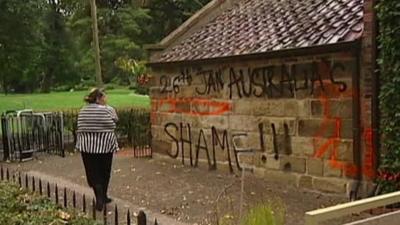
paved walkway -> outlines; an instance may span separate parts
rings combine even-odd
[[[236,175],[232,175],[224,171],[208,171],[205,166],[194,168],[182,165],[177,161],[166,158],[146,159],[135,159],[129,154],[122,152],[114,158],[110,194],[118,205],[136,211],[140,208],[145,210],[153,222],[156,217],[161,225],[174,225],[195,224],[199,225],[214,224],[217,217],[222,217],[228,214],[233,215],[238,215],[240,198],[240,178]],[[337,204],[347,200],[342,197],[316,193],[286,185],[274,183],[248,175],[246,178],[244,200],[245,198],[245,209],[252,205],[273,200],[282,202],[286,207],[286,225],[303,225],[303,218],[306,211]],[[13,163],[5,166],[22,171],[25,171],[51,181],[91,196],[91,191],[87,186],[80,154],[69,154],[64,158],[53,156],[40,156],[35,160],[19,164]]]

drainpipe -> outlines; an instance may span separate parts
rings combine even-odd
[[[349,196],[351,201],[357,200],[358,194],[362,179],[362,171],[361,140],[361,134],[360,136],[361,125],[360,112],[361,114],[360,97],[360,71],[361,73],[360,66],[361,61],[360,50],[360,45],[357,46],[359,47],[355,49],[356,53],[356,67],[355,71],[352,75],[353,102],[352,106],[353,116],[353,158],[355,164],[357,168],[356,181],[351,187],[350,196]]]

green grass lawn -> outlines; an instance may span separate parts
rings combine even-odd
[[[85,104],[83,100],[84,96],[88,94],[88,91],[78,91],[74,92],[55,92],[47,94],[42,94],[38,93],[34,94],[14,94],[8,95],[0,94],[0,113],[9,110],[29,109],[38,110],[51,110],[51,111],[63,109],[80,108]],[[109,105],[110,105],[116,108],[131,107],[149,107],[150,103],[150,100],[148,96],[139,95],[128,89],[116,89],[107,91]]]

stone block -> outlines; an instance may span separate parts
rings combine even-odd
[[[265,170],[264,176],[266,180],[283,184],[296,186],[298,182],[298,175],[293,173],[288,173],[280,171],[272,170]]]
[[[162,154],[166,154],[171,151],[172,144],[169,142],[156,140],[152,140],[152,151]]]
[[[247,99],[241,99],[233,101],[233,113],[236,115],[252,115],[253,109],[257,104],[253,103],[256,101],[252,101]]]
[[[338,149],[338,160],[343,161],[349,162],[353,162],[353,146],[352,141],[343,141],[339,144]]]
[[[267,154],[260,152],[256,152],[255,154],[254,161],[254,165],[259,168],[265,168],[267,163]]]
[[[230,115],[229,118],[229,128],[234,131],[253,132],[258,131],[259,118],[253,116],[239,115]]]
[[[314,154],[317,154],[318,152],[318,158],[324,159],[328,159],[332,158],[333,151],[334,149],[334,145],[339,146],[340,142],[341,141],[337,139],[333,140],[326,138],[313,138],[313,142]]]
[[[276,117],[286,116],[284,106],[285,105],[284,100],[271,100],[271,99],[267,101],[262,102],[264,103],[257,104],[252,106],[254,116],[278,116]]]
[[[261,147],[260,134],[255,132],[232,132],[230,133],[234,136],[238,133],[240,133],[240,136],[238,138],[234,138],[236,148],[237,147],[243,149],[248,149],[253,150],[259,152],[263,152],[262,148]]]
[[[214,127],[218,129],[228,129],[229,126],[231,126],[231,124],[229,124],[229,121],[228,116],[223,116],[217,115],[219,116],[213,116],[199,117],[201,125],[201,128],[209,128]]]
[[[173,92],[173,96],[171,97],[178,98],[194,98],[199,97],[196,91],[197,86],[189,85],[184,85],[186,86],[181,86],[179,87],[179,91],[176,93]]]
[[[324,163],[324,177],[341,177],[342,175],[342,170],[339,168],[333,167],[330,160],[325,160]]]
[[[322,160],[321,159],[317,159],[309,158],[306,163],[307,163],[307,174],[315,176],[323,176],[323,172],[324,164]]]
[[[264,139],[265,151],[266,153],[271,154],[274,152],[274,148],[273,137],[272,135],[263,135]]]
[[[304,175],[305,176],[300,176],[298,184],[299,187],[309,189],[313,189],[313,177]]]
[[[276,134],[291,135],[296,135],[297,131],[297,122],[295,118],[286,118],[266,117],[257,117],[260,125],[261,124],[262,124],[264,133],[269,135],[273,134],[273,127],[274,125],[275,129]]]
[[[308,156],[313,156],[314,152],[313,140],[312,138],[304,137],[299,137],[295,136],[297,137],[291,137],[291,140],[292,152],[294,156],[305,156],[310,157]]]
[[[191,112],[193,115],[194,116],[199,116],[210,113],[210,105],[204,104],[191,103]]]
[[[308,137],[332,137],[334,136],[337,129],[341,129],[336,125],[336,120],[332,119],[328,119],[324,120],[320,119],[302,119],[298,121],[298,132],[299,136]]]
[[[296,100],[285,100],[284,103],[284,113],[283,111],[285,117],[295,117],[299,115],[299,102]]]
[[[343,119],[341,122],[341,130],[340,128],[341,133],[340,137],[342,138],[351,139],[353,136],[353,121],[350,119]]]
[[[347,184],[346,180],[335,178],[319,178],[317,177],[313,179],[313,188],[324,192],[335,193],[345,194],[346,192],[346,188]]]
[[[178,113],[190,113],[191,109],[191,105],[190,102],[178,102],[174,108]]]
[[[297,100],[298,102],[298,117],[305,118],[307,118],[311,116],[311,105],[310,100],[306,99],[304,100]]]
[[[176,123],[174,124],[179,125],[180,122],[182,122],[182,114],[176,113],[160,113],[156,115],[158,118],[162,123],[164,126],[167,123]]]
[[[285,135],[276,135],[275,140],[276,138],[275,144],[276,142],[276,148],[279,154],[282,155],[291,155],[292,153],[292,147],[291,140],[291,136]]]
[[[353,115],[352,114],[352,106],[353,102],[352,99],[344,99],[342,100],[329,100],[326,102],[324,102],[317,100],[311,102],[311,112],[312,116],[323,117],[337,117],[343,119],[351,119]]]
[[[289,171],[299,173],[305,173],[306,171],[306,160],[305,158],[289,157],[283,157],[283,158],[281,161],[281,166],[280,166],[282,170],[289,172]]]
[[[274,156],[275,155],[269,154],[266,157],[266,165],[265,165],[267,169],[280,170],[281,168],[281,160],[279,159],[275,159]]]

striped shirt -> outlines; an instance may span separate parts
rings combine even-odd
[[[77,138],[76,149],[82,152],[99,154],[104,153],[109,153],[114,152],[119,150],[118,145],[117,138],[114,131],[116,127],[116,122],[118,121],[118,117],[115,111],[112,107],[95,104],[90,104],[82,108],[78,116]]]

